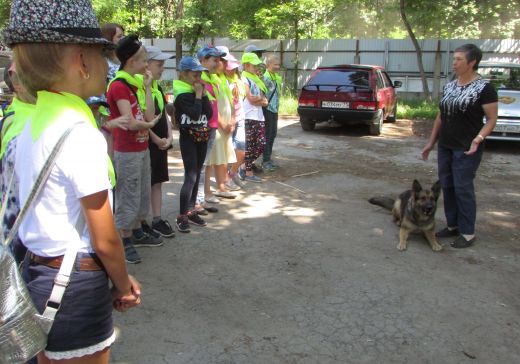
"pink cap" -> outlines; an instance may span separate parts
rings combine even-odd
[[[240,61],[239,63],[236,59],[232,61],[230,60],[227,61],[227,65],[226,70],[230,71],[239,67],[240,65]]]

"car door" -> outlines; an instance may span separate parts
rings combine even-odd
[[[377,94],[378,106],[379,109],[385,109],[385,119],[386,117],[386,113],[388,112],[387,108],[387,104],[388,100],[387,90],[385,86],[384,80],[379,69],[377,69],[375,73],[376,79]]]
[[[388,113],[391,113],[393,110],[397,101],[397,99],[395,89],[391,80],[386,71],[382,70],[381,69],[381,73],[385,86],[387,98],[387,105],[386,109]]]

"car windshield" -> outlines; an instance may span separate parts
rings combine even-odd
[[[369,72],[362,70],[350,70],[328,69],[319,70],[315,76],[309,81],[309,86],[323,85],[328,86],[351,86],[367,88],[369,87]]]
[[[516,89],[520,90],[520,67],[489,67],[479,67],[478,73],[485,79],[490,81],[496,89]]]

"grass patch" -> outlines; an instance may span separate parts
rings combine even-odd
[[[435,119],[438,112],[438,102],[430,102],[418,100],[399,100],[398,103],[397,114],[397,118],[402,119]],[[296,116],[297,115],[298,99],[289,93],[284,93],[280,99],[279,112],[280,114]]]
[[[281,99],[280,97],[279,112],[281,114],[295,116],[297,115],[298,100],[295,96],[288,94],[282,94]]]
[[[416,119],[420,118],[429,119],[434,119],[439,111],[437,102],[431,102],[415,100],[399,100],[397,110],[397,118],[402,119]]]

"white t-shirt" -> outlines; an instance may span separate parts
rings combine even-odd
[[[246,97],[243,104],[244,109],[245,119],[252,120],[264,121],[264,117],[263,112],[261,106],[256,106],[252,105]],[[246,78],[244,78],[249,86],[250,90],[252,96],[256,96],[261,95],[261,91],[257,85],[253,82]]]
[[[51,257],[63,255],[68,245],[75,242],[79,244],[81,252],[93,252],[86,223],[81,239],[75,227],[81,210],[80,198],[105,190],[111,189],[108,173],[107,144],[102,134],[86,121],[79,121],[65,142],[48,179],[38,198],[34,201],[33,206],[28,212],[18,231],[18,235],[26,247],[36,255]],[[72,122],[64,118],[57,121],[47,128],[37,140],[33,142],[29,122],[17,140],[17,146],[15,170],[19,181],[19,195],[21,205],[25,202],[38,174],[56,143],[66,129]]]

